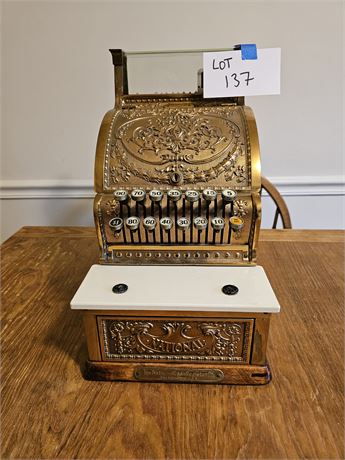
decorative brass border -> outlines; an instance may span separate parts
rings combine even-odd
[[[175,247],[170,249],[163,246],[158,247],[146,248],[135,246],[124,245],[120,246],[112,246],[108,248],[110,254],[108,262],[115,264],[124,263],[124,259],[127,263],[140,264],[144,264],[149,262],[157,264],[172,264],[176,263],[193,264],[241,264],[242,262],[248,265],[248,246],[240,250],[228,250],[220,249],[211,245],[198,248],[185,246]]]
[[[244,115],[247,137],[248,135],[247,144],[248,152],[250,160],[249,160],[251,171],[250,173],[252,190],[258,192],[260,191],[261,187],[261,171],[260,150],[258,134],[257,127],[254,114],[252,110],[249,106],[243,106],[242,108]]]
[[[96,193],[101,193],[105,190],[105,185],[103,181],[103,177],[105,163],[106,151],[109,147],[113,125],[115,119],[118,112],[113,109],[106,113],[102,121],[99,132],[97,141],[94,173],[95,189]]]

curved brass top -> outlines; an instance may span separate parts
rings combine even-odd
[[[220,105],[201,103],[197,104],[182,95],[180,97],[156,100],[154,96],[150,98],[130,98],[120,110],[110,110],[103,119],[98,137],[95,168],[95,189],[97,193],[110,192],[117,188],[125,187],[158,188],[167,189],[173,186],[183,189],[193,188],[202,189],[208,184],[216,189],[231,188],[236,190],[259,191],[261,171],[258,136],[254,115],[249,107],[229,104]]]

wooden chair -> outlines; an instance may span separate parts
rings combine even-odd
[[[264,189],[272,199],[276,206],[276,210],[273,222],[272,229],[276,229],[279,215],[281,218],[282,224],[284,229],[292,229],[290,214],[287,206],[283,198],[275,186],[265,177],[261,177],[262,189]]]

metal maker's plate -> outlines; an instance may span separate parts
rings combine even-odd
[[[171,368],[173,367],[159,369],[158,367],[142,366],[136,369],[133,376],[138,380],[143,380],[169,382],[178,382],[201,383],[215,383],[220,382],[224,379],[224,375],[222,371],[218,369],[201,369]]]

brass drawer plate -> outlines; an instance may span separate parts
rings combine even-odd
[[[224,373],[218,369],[200,369],[172,368],[173,367],[159,369],[156,367],[142,366],[137,368],[134,374],[135,379],[139,380],[148,381],[180,382],[201,383],[220,383],[224,378]]]
[[[147,361],[212,362],[249,363],[252,337],[254,324],[254,319],[245,319],[239,318],[228,320],[213,318],[182,318],[161,318],[139,317],[133,318],[127,317],[97,316],[102,356],[103,361],[118,361],[131,360]]]

